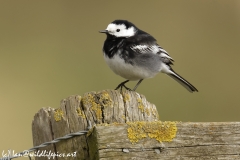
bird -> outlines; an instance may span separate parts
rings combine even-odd
[[[159,73],[164,73],[175,80],[184,87],[190,92],[199,92],[194,86],[181,76],[174,71],[172,67],[174,60],[161,46],[157,44],[157,40],[152,36],[146,32],[140,29],[135,25],[127,20],[115,20],[109,24],[105,30],[98,31],[106,34],[106,39],[103,46],[103,52],[104,58],[107,64],[114,73],[122,77],[126,80],[120,83],[115,89],[116,90],[124,88],[131,91],[135,91],[144,79],[152,78]],[[128,88],[125,84],[130,81],[138,81],[133,89]]]

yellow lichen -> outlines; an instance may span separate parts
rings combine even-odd
[[[86,118],[85,114],[84,113],[80,108],[79,106],[76,110],[76,111],[79,117],[80,115],[82,118]]]
[[[177,130],[176,123],[177,122],[172,122],[168,121],[164,122],[159,121],[149,122],[142,121],[138,121],[136,122],[127,122],[128,126],[128,137],[131,143],[133,143],[133,144],[146,137],[153,138],[160,142],[170,142],[176,135]]]
[[[141,98],[137,98],[138,106],[138,107],[142,113],[146,113],[149,117],[151,112],[152,111],[154,111],[149,109],[150,108],[145,107],[143,103]],[[157,113],[153,113],[154,117],[156,114]]]
[[[145,108],[145,113],[149,116],[150,116],[150,112],[148,108]]]
[[[139,97],[137,100],[138,104],[138,108],[142,111],[140,112],[144,112],[144,106],[142,101]]]
[[[106,107],[109,106],[114,107],[112,106],[113,102],[109,94],[107,93],[109,92],[104,91],[100,93],[100,95],[99,102],[100,102],[102,106]]]
[[[57,122],[61,120],[62,117],[63,119],[63,111],[61,109],[57,109],[56,111],[55,109],[54,118],[56,122],[57,120]]]
[[[99,121],[102,117],[102,107],[106,107],[110,106],[113,107],[113,102],[109,94],[107,93],[109,92],[104,91],[102,92],[97,94],[93,94],[89,93],[83,97],[82,96],[82,101],[84,106],[88,106],[90,109],[91,110],[95,112],[96,116],[96,117]]]
[[[98,126],[109,126],[111,124],[106,123],[103,123],[99,124],[95,124]]]
[[[125,103],[130,100],[130,95],[129,94],[125,92],[126,93],[121,94],[123,95],[123,100]]]
[[[143,125],[144,122],[128,122],[127,124],[129,125],[128,132],[128,136],[129,140],[133,143],[135,143],[142,139],[147,137],[147,134],[144,132]]]
[[[93,131],[94,127],[92,127],[92,128],[88,130],[87,135],[87,137],[89,137]]]
[[[152,115],[156,116],[155,117],[159,119],[158,111],[157,111],[156,107],[150,107],[152,108],[151,111]]]
[[[89,93],[82,98],[83,105],[88,106],[90,106],[90,109],[95,112],[97,119],[101,119],[102,118],[102,114],[101,105],[98,103],[96,103],[95,98],[92,94]]]

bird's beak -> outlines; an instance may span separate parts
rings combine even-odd
[[[108,33],[108,30],[100,30],[102,31],[98,31],[101,33]]]

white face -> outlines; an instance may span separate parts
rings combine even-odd
[[[108,33],[114,36],[119,37],[130,37],[134,35],[135,35],[136,31],[136,30],[133,26],[128,28],[127,30],[126,27],[124,24],[117,24],[119,25],[111,23],[110,23],[107,28],[106,30],[108,30]]]

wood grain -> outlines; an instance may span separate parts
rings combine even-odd
[[[178,123],[177,126],[178,130],[177,135],[172,142],[164,142],[160,143],[154,139],[148,138],[141,140],[137,144],[132,144],[129,140],[127,134],[128,124],[105,126],[96,126],[92,135],[96,140],[98,148],[98,153],[97,157],[102,160],[109,159],[141,159],[139,160],[148,159],[160,159],[164,160],[181,159],[223,159],[227,160],[236,159],[240,159],[240,122],[220,122],[200,123],[187,122],[183,123]],[[124,152],[125,149],[128,152]]]
[[[90,121],[92,126],[99,124],[124,123],[131,121],[142,120],[149,121],[153,121],[158,120],[158,114],[155,105],[148,102],[144,96],[137,93],[128,91],[121,93],[115,90],[104,90],[99,92],[92,92],[86,93],[82,96],[74,95],[62,100],[59,108],[55,109],[49,107],[40,109],[40,110],[34,117],[32,124],[33,143],[35,147],[36,146],[41,144],[66,135],[67,134],[88,129],[88,121]],[[88,139],[85,134],[84,136],[75,137],[49,146],[41,150],[51,151],[53,153],[72,153],[76,151],[77,159],[90,159],[90,155],[89,144],[90,139]],[[47,160],[49,157],[35,157],[36,160]],[[58,160],[65,159],[64,157],[57,157]],[[68,157],[67,159],[76,159],[76,157]],[[91,148],[95,146],[90,146]]]
[[[72,153],[76,152],[76,157],[55,157],[59,160],[66,159],[95,160],[99,159],[104,160],[121,159],[125,160],[132,159],[140,160],[151,159],[171,160],[174,159],[180,160],[184,159],[197,159],[201,160],[214,159],[230,160],[235,159],[240,159],[240,122],[208,122],[204,123],[198,122],[186,122],[174,124],[178,131],[174,135],[175,138],[170,142],[160,142],[150,136],[145,136],[134,143],[129,138],[129,132],[130,122],[151,124],[159,122],[159,116],[154,104],[149,103],[144,96],[135,92],[128,91],[121,93],[114,90],[105,90],[98,92],[92,92],[86,93],[82,96],[74,95],[62,100],[59,108],[55,109],[49,107],[40,109],[36,114],[32,123],[33,144],[36,146],[41,144],[66,135],[72,133],[88,129],[88,120],[93,127],[92,134],[75,137],[46,147],[40,150],[55,153]],[[47,160],[49,157],[35,157],[36,160]],[[142,128],[145,132],[150,128]]]

